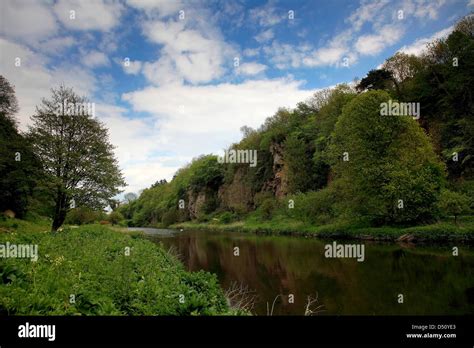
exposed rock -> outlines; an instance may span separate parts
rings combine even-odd
[[[277,143],[271,143],[269,150],[272,155],[273,159],[273,168],[272,168],[274,175],[272,179],[264,183],[262,191],[269,191],[273,192],[276,197],[281,197],[285,196],[288,192],[288,182],[287,167],[285,164],[283,156],[284,150],[282,145]]]
[[[244,169],[238,168],[234,176],[233,180],[231,184],[222,185],[218,191],[218,197],[225,208],[229,208],[238,211],[249,211],[253,204],[253,196],[252,191],[248,184],[244,182]]]
[[[201,211],[206,201],[206,193],[203,191],[196,193],[189,191],[187,192],[188,198],[188,207],[189,216],[193,219],[197,217]]]

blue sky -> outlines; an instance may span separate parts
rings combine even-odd
[[[280,107],[292,107],[310,97],[316,90],[360,78],[398,51],[420,55],[428,41],[448,35],[455,21],[474,10],[474,0],[383,0],[365,1],[347,0],[239,1],[123,0],[58,0],[52,1],[10,0],[0,2],[0,72],[15,85],[20,105],[19,119],[22,130],[26,128],[40,98],[49,96],[49,89],[63,83],[72,87],[96,104],[96,115],[110,129],[110,137],[129,186],[124,190],[137,192],[161,178],[170,179],[176,170],[200,154],[217,152],[240,139],[240,126],[257,127]],[[19,57],[22,64],[14,65]]]

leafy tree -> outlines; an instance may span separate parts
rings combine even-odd
[[[469,203],[470,203],[469,197],[461,193],[456,192],[445,189],[441,192],[439,200],[438,205],[441,211],[446,215],[450,216],[454,216],[454,221],[457,226],[457,217],[460,215],[469,213],[470,211]]]
[[[0,75],[0,210],[12,209],[20,219],[26,212],[34,190],[41,175],[41,168],[37,158],[33,154],[31,147],[26,139],[19,133],[15,118],[15,114],[18,110],[18,105],[14,90],[8,81],[4,77]]]
[[[388,90],[392,88],[394,84],[394,79],[391,72],[384,69],[375,69],[368,72],[366,77],[362,79],[356,87],[356,89],[360,92],[367,90]]]
[[[292,132],[285,141],[285,149],[284,158],[288,168],[288,182],[290,192],[303,192],[309,190],[312,186],[314,182],[314,176],[315,172],[313,167],[312,156],[314,151],[313,147],[308,146],[307,142],[301,137],[299,132]]]
[[[397,93],[397,98],[403,98],[404,94],[403,85],[404,82],[414,77],[417,73],[421,71],[423,67],[423,60],[419,58],[414,55],[409,55],[398,51],[395,55],[386,60],[383,65],[383,69],[387,71],[391,74]]]
[[[336,125],[332,140],[331,151],[331,159],[335,177],[345,196],[342,204],[356,216],[364,216],[376,224],[389,223],[410,223],[428,221],[433,219],[439,192],[443,184],[443,166],[439,163],[428,138],[416,121],[406,116],[380,116],[381,103],[387,102],[390,97],[385,91],[371,91],[360,95],[343,108],[343,112]]]
[[[419,102],[421,106],[421,124],[430,134],[433,140],[436,151],[444,158],[450,179],[469,178],[474,177],[474,118],[474,107],[472,91],[474,90],[474,19],[472,15],[464,18],[455,26],[455,30],[446,38],[437,40],[428,45],[428,49],[422,58],[423,68],[412,78],[404,82],[405,99]]]
[[[86,99],[77,95],[72,89],[62,86],[57,89],[52,89],[51,99],[43,99],[41,105],[37,107],[36,114],[32,116],[33,124],[29,130],[29,138],[33,145],[34,152],[40,159],[50,182],[50,187],[55,203],[55,207],[52,226],[52,231],[56,231],[63,223],[67,212],[71,207],[71,200],[77,206],[87,206],[97,210],[102,209],[108,204],[108,200],[119,192],[118,188],[125,184],[113,152],[113,146],[108,139],[108,132],[104,125],[86,111],[79,114],[71,114],[67,108],[58,108],[66,103],[76,106],[87,103]]]

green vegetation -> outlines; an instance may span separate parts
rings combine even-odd
[[[52,230],[56,230],[64,223],[68,211],[76,206],[85,206],[98,210],[102,209],[108,205],[108,200],[120,192],[117,188],[125,184],[113,152],[114,147],[108,140],[108,129],[99,121],[93,115],[85,106],[89,105],[86,99],[77,95],[72,89],[61,86],[57,89],[52,89],[52,97],[48,99],[43,99],[41,105],[37,107],[36,114],[32,116],[33,124],[30,128],[27,137],[32,142],[33,151],[40,160],[43,170],[42,174],[48,182],[47,188],[54,203]]]
[[[474,104],[472,98],[474,87],[474,18],[469,16],[462,19],[447,38],[433,42],[425,54],[419,57],[398,52],[387,60],[380,69],[370,71],[355,88],[345,85],[317,92],[311,99],[301,103],[293,110],[280,109],[257,130],[242,126],[243,140],[228,147],[235,150],[258,150],[258,161],[255,167],[233,163],[219,164],[213,155],[201,156],[177,173],[171,182],[162,181],[143,191],[139,198],[118,208],[130,226],[168,226],[174,223],[184,226],[199,224],[251,230],[280,231],[300,231],[320,235],[352,235],[370,234],[391,236],[420,231],[423,235],[433,233],[434,240],[453,233],[458,237],[472,232],[471,214],[474,207],[474,142]],[[386,116],[381,114],[382,105],[389,102],[420,103],[420,117],[415,119],[408,115]],[[462,223],[456,223],[460,215],[465,215]]]
[[[232,314],[215,276],[203,271],[195,273],[186,272],[178,260],[162,248],[142,238],[136,233],[131,235],[111,230],[105,226],[90,225],[77,228],[67,228],[55,234],[49,233],[49,220],[34,223],[15,219],[0,220],[0,243],[37,244],[39,256],[37,263],[27,259],[6,258],[0,260],[0,313],[10,315],[203,315]],[[184,295],[184,301],[180,301],[180,295]],[[73,294],[75,301],[70,301]]]

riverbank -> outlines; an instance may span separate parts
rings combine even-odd
[[[435,224],[405,227],[394,227],[390,226],[376,227],[369,227],[352,223],[342,223],[317,226],[313,225],[308,225],[298,221],[284,220],[274,220],[266,222],[260,222],[252,219],[227,223],[220,222],[218,219],[206,222],[191,221],[175,224],[170,227],[180,229],[213,230],[236,232],[245,232],[268,235],[283,235],[322,238],[352,239],[382,241],[423,242],[431,242],[458,241],[470,243],[474,243],[474,216],[460,218],[458,225],[448,221],[441,221]]]
[[[12,253],[0,258],[0,315],[212,315],[233,314],[228,305],[215,275],[205,272],[187,272],[179,260],[159,246],[143,238],[140,233],[122,233],[105,226],[95,225],[87,225],[74,228],[68,226],[55,234],[49,232],[49,221],[30,222],[16,219],[7,219],[0,222],[0,245],[6,245],[10,248],[28,245],[37,248],[37,261],[24,257],[20,258]]]

